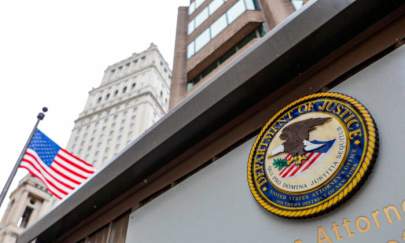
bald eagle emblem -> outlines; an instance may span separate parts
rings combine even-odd
[[[330,121],[330,116],[325,118],[311,118],[293,123],[285,127],[280,134],[280,139],[284,141],[282,144],[271,151],[268,156],[268,160],[274,158],[273,164],[277,168],[280,170],[280,174],[282,177],[293,176],[299,171],[304,171],[310,167],[321,155],[322,153],[326,153],[332,146],[335,140],[323,141],[313,140],[309,141],[310,133],[319,127]],[[279,155],[283,153],[287,155],[283,158],[276,158]],[[289,170],[286,168],[295,168]]]

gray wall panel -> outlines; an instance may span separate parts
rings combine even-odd
[[[161,242],[186,243],[227,242],[231,243],[262,242],[293,243],[297,238],[305,242],[317,242],[317,226],[323,226],[332,241],[324,241],[319,242],[337,242],[330,227],[335,222],[340,225],[342,238],[339,242],[386,242],[392,239],[402,242],[402,235],[405,228],[405,213],[400,206],[405,197],[405,136],[405,101],[405,47],[401,47],[333,89],[355,97],[366,105],[375,118],[380,132],[380,154],[373,172],[359,192],[340,207],[325,215],[311,219],[301,220],[289,220],[273,216],[257,205],[249,191],[246,180],[246,169],[247,159],[253,140],[246,142],[215,162],[141,208],[131,214],[127,234],[127,242],[157,243]],[[355,235],[350,239],[342,225],[344,217],[353,221],[360,216],[368,216],[372,225],[367,233],[359,233],[352,222],[351,227]],[[382,209],[389,205],[396,205],[400,212],[401,219],[397,220],[393,214],[393,224],[388,223]],[[374,210],[379,210],[381,227],[377,230],[371,215]]]

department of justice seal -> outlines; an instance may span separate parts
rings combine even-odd
[[[260,205],[269,211],[280,216],[294,218],[300,218],[314,216],[329,210],[349,197],[360,185],[365,179],[373,164],[377,154],[378,142],[377,131],[374,121],[366,108],[355,99],[339,93],[326,92],[306,96],[292,103],[273,116],[261,130],[251,151],[248,162],[248,184],[253,195]]]

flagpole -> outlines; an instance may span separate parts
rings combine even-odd
[[[47,107],[43,107],[41,112],[37,115],[37,120],[25,144],[23,149],[20,154],[16,162],[12,171],[9,176],[5,185],[4,186],[0,195],[0,209],[5,198],[11,184],[16,174],[17,170],[29,144],[37,128],[40,121],[44,119],[45,115],[45,114],[48,110]]]

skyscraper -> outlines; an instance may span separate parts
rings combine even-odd
[[[91,90],[84,109],[75,122],[67,148],[75,154],[89,162],[93,163],[98,169],[104,165],[130,142],[141,134],[167,112],[169,105],[169,99],[171,72],[167,63],[155,45],[151,44],[148,49],[140,53],[135,53],[130,57],[116,63],[106,68],[100,86]]]
[[[249,46],[278,24],[306,1],[299,0],[191,0],[189,7],[180,7],[178,11],[175,51],[174,55],[173,78],[171,89],[171,106],[175,105],[184,97],[202,83],[208,80],[229,63],[244,49]]]
[[[93,164],[99,169],[105,165],[130,142],[139,136],[161,117],[166,113],[169,107],[170,87],[171,72],[167,63],[156,46],[152,43],[145,51],[133,55],[106,68],[100,86],[91,90],[84,109],[76,120],[67,148],[75,154]],[[0,243],[14,243],[19,235],[30,225],[49,211],[56,202],[48,192],[42,182],[28,175],[21,180],[19,185],[11,194],[7,210],[2,219],[0,227]]]

